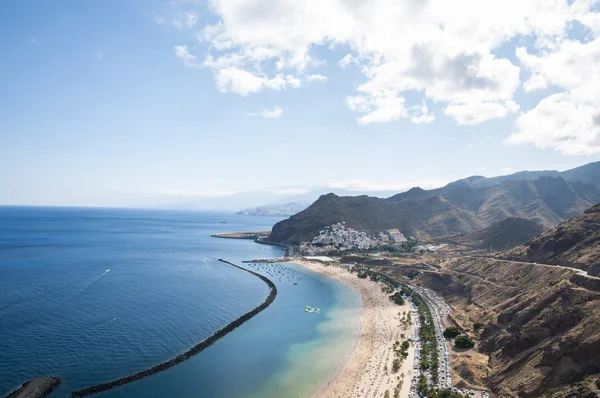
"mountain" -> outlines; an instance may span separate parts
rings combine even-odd
[[[348,227],[373,233],[396,227],[406,235],[412,235],[422,240],[430,238],[459,233],[466,234],[486,228],[495,223],[510,217],[517,217],[535,220],[546,227],[554,226],[566,219],[582,213],[585,209],[600,201],[600,188],[595,185],[600,179],[600,161],[564,172],[535,172],[517,173],[505,178],[488,178],[477,176],[455,181],[441,188],[426,190],[417,187],[384,199],[366,196],[342,197],[332,194],[323,195],[307,209],[275,225],[269,238],[273,242],[283,244],[298,244],[312,239],[324,227],[344,220]],[[518,180],[516,176],[524,177]]]
[[[600,203],[586,210],[582,214],[566,221],[557,226],[546,231],[522,245],[514,248],[502,254],[501,258],[520,261],[571,266],[586,270],[595,265],[591,273],[596,274],[599,270],[595,269],[600,267]]]
[[[276,205],[264,206],[245,209],[240,210],[235,214],[244,215],[271,216],[290,216],[295,214],[305,209],[307,206],[294,202],[289,203]]]
[[[412,283],[434,289],[454,310],[448,317],[476,340],[475,351],[452,354],[453,380],[487,386],[499,397],[529,398],[540,397],[564,398],[569,397],[600,397],[600,284],[598,279],[585,276],[566,268],[513,262],[486,258],[462,257],[440,261],[441,271],[423,271]],[[403,272],[401,268],[392,268],[398,276]],[[475,331],[475,323],[482,324],[483,328]]]
[[[544,226],[538,221],[519,217],[510,217],[495,223],[488,227],[470,234],[456,238],[460,243],[472,246],[478,249],[492,249],[496,251],[506,250],[514,247],[527,241],[541,233],[545,230]]]
[[[430,288],[443,296],[453,310],[448,319],[476,340],[475,349],[467,353],[453,352],[453,379],[456,383],[490,388],[497,396],[520,398],[548,397],[555,398],[579,397],[600,398],[600,280],[597,276],[600,270],[600,203],[553,228],[549,229],[522,245],[500,254],[501,258],[461,257],[442,259],[437,263],[438,270],[425,270],[412,279],[412,283]],[[485,238],[504,235],[505,231],[517,233],[519,229],[534,228],[532,221],[510,218],[471,235]],[[388,267],[387,271],[399,279],[413,270],[401,267]],[[553,266],[548,264],[569,265],[588,270],[588,276],[570,268]]]
[[[541,177],[561,177],[570,182],[576,181],[595,186],[596,188],[600,188],[600,161],[591,163],[572,169],[561,172],[555,170],[533,171],[521,171],[509,175],[487,178],[479,176],[470,177],[465,180],[470,180],[474,187],[479,188],[487,187],[499,184],[506,181],[529,181],[538,179]]]

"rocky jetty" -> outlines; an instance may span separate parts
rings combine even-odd
[[[5,396],[5,398],[39,398],[47,396],[51,392],[61,383],[61,379],[57,377],[50,377],[44,376],[42,377],[37,377],[22,384],[19,388]]]
[[[72,397],[82,397],[104,391],[133,382],[170,368],[184,361],[206,349],[223,337],[268,307],[275,300],[277,293],[277,289],[273,282],[262,275],[222,259],[218,260],[222,262],[254,275],[266,283],[270,289],[269,295],[259,306],[241,316],[216,332],[211,336],[180,355],[167,361],[132,375],[126,376],[109,382],[96,385],[72,392]]]

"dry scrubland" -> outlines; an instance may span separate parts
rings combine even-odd
[[[454,354],[453,370],[466,382],[473,384],[483,383],[502,397],[530,397],[549,396],[557,398],[570,396],[585,397],[597,397],[599,393],[600,373],[600,284],[584,277],[571,270],[557,267],[529,264],[522,264],[483,258],[457,258],[442,261],[441,271],[425,271],[415,279],[415,283],[429,287],[443,294],[447,302],[454,307],[453,319],[459,326],[478,340],[477,352]],[[474,330],[475,321],[485,325],[479,332]],[[486,355],[490,361],[485,365]]]

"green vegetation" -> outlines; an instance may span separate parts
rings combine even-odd
[[[390,300],[394,301],[395,303],[399,305],[403,305],[405,304],[405,300],[403,298],[402,294],[398,292],[397,292],[390,296]]]
[[[419,275],[419,271],[414,269],[411,269],[404,272],[404,276],[405,276],[410,279],[412,279],[418,275]]]
[[[386,390],[384,393],[384,398],[390,398],[390,395],[389,390]]]
[[[480,321],[474,323],[474,329],[475,331],[479,331],[483,329],[486,326]]]
[[[404,374],[402,374],[398,383],[394,389],[394,398],[399,398],[399,395],[401,390],[404,377]]]
[[[428,385],[426,377],[423,373],[419,377],[417,386],[417,390],[420,394],[427,395],[428,389]]]
[[[407,340],[403,341],[403,342],[401,346],[401,351],[406,351],[406,353],[408,349],[410,345],[410,344],[408,340]],[[408,354],[409,353],[405,354],[408,355]]]
[[[444,337],[449,338],[453,338],[459,336],[461,333],[459,329],[455,327],[449,327],[445,329],[443,333]]]
[[[380,251],[386,251],[390,253],[409,253],[414,252],[419,243],[420,242],[416,239],[411,238],[407,240],[407,241],[392,245],[368,249],[364,251],[374,251],[373,249]]]
[[[422,348],[420,366],[422,370],[430,370],[432,379],[432,381],[436,384],[439,378],[438,372],[439,366],[439,355],[435,332],[433,316],[429,308],[419,294],[413,294],[412,297],[413,301],[417,307],[419,316],[421,323],[421,327],[419,333],[422,344]]]
[[[392,364],[392,372],[395,373],[399,370],[403,360],[407,358],[408,354],[408,351],[410,344],[408,340],[405,340],[401,343],[398,341],[396,341],[393,346],[393,350],[395,358]]]
[[[455,342],[455,346],[458,348],[473,348],[475,344],[475,342],[467,335],[460,335],[456,338]]]
[[[382,288],[381,287],[383,293],[390,294],[394,292],[394,289],[387,285],[383,285]]]
[[[430,391],[429,389],[427,396],[431,398],[464,398],[468,396],[466,396],[457,392],[455,392],[450,389],[431,389]]]
[[[400,251],[407,252],[413,252],[419,244],[419,241],[415,239],[409,239],[406,241],[401,243],[396,246]]]

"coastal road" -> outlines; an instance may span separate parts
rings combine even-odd
[[[540,266],[549,267],[560,268],[573,271],[580,275],[593,279],[600,279],[600,277],[596,277],[594,276],[588,275],[586,271],[581,269],[560,265],[545,264],[539,263],[526,262],[510,260],[499,259],[490,257],[482,256],[464,256],[470,258],[483,258],[489,260],[500,262],[506,262],[515,264],[526,265],[536,265]]]
[[[449,309],[445,302],[441,299],[432,291],[426,288],[418,287],[418,291],[425,300],[433,316],[439,355],[439,368],[438,366],[439,381],[437,387],[442,388],[451,388],[451,375],[450,356],[448,344],[443,336],[443,324],[442,320]]]
[[[424,299],[432,314],[435,332],[436,334],[436,343],[438,346],[439,359],[438,370],[439,380],[436,387],[441,388],[452,388],[451,375],[450,354],[448,344],[443,336],[443,328],[442,319],[449,310],[449,307],[438,297],[431,290],[421,287],[415,287],[407,285],[410,288],[417,294]]]

